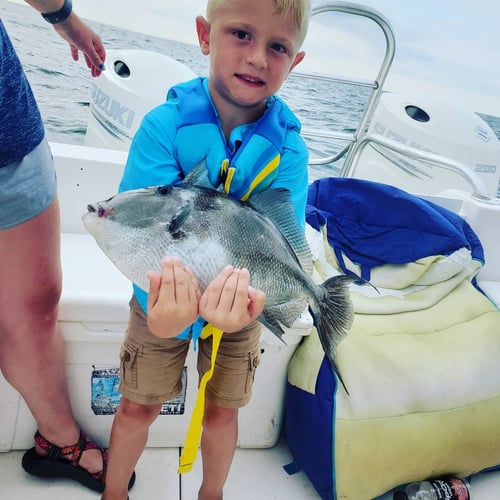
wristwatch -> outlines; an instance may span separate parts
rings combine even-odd
[[[72,11],[72,4],[71,0],[64,0],[62,7],[57,11],[49,13],[42,13],[41,15],[48,23],[53,24],[57,24],[62,22],[66,20],[70,15]]]

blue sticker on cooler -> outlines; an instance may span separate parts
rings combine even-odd
[[[121,399],[121,394],[119,390],[120,375],[120,371],[118,367],[106,368],[98,368],[93,367],[91,378],[91,407],[95,415],[114,415]],[[160,415],[183,415],[185,410],[185,406],[187,379],[187,370],[185,366],[182,375],[182,389],[180,393],[169,401],[163,403]]]

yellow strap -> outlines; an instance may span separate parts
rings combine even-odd
[[[205,339],[212,335],[212,342],[211,365],[209,370],[202,377],[198,390],[195,406],[192,415],[185,441],[183,451],[179,461],[179,466],[178,473],[180,474],[191,471],[196,458],[201,438],[202,426],[205,402],[205,393],[206,385],[212,377],[214,371],[216,358],[223,332],[223,331],[208,323],[203,329],[200,338]]]

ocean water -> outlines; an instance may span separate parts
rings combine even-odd
[[[67,43],[54,33],[52,27],[42,20],[40,15],[32,8],[0,0],[0,16],[7,29],[24,67],[40,107],[50,141],[77,144],[84,144],[87,123],[89,115],[89,101],[93,81],[83,61],[73,62]],[[287,80],[279,93],[299,117],[304,128],[351,132],[355,130],[362,114],[370,90],[343,84],[334,84],[295,77]],[[136,33],[99,23],[89,23],[102,37],[107,49],[135,48],[155,51],[166,54],[190,67],[196,74],[205,75],[208,70],[208,60],[200,52],[198,47],[183,43]],[[307,142],[313,158],[337,153],[346,145],[340,141],[328,141],[318,138],[308,138]],[[311,166],[311,178],[336,174],[341,164],[337,167]],[[500,139],[500,117],[481,115],[494,131]]]

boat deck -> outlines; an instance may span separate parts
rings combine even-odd
[[[320,498],[303,472],[289,476],[281,467],[291,462],[291,455],[283,439],[272,449],[237,449],[233,465],[225,490],[225,497],[229,500],[313,500]],[[178,476],[177,470],[179,448],[147,448],[143,454],[136,468],[137,481],[130,495],[130,499],[165,500],[195,500],[201,477],[201,460],[197,460],[192,472]],[[47,500],[59,499],[64,500],[96,500],[100,495],[70,481],[62,480],[45,481],[26,474],[21,467],[22,451],[13,451],[6,453],[0,453],[0,499]],[[477,500],[494,500],[498,498],[500,487],[500,471],[478,474],[472,478],[472,499]],[[385,494],[377,500],[392,500],[392,494]]]

